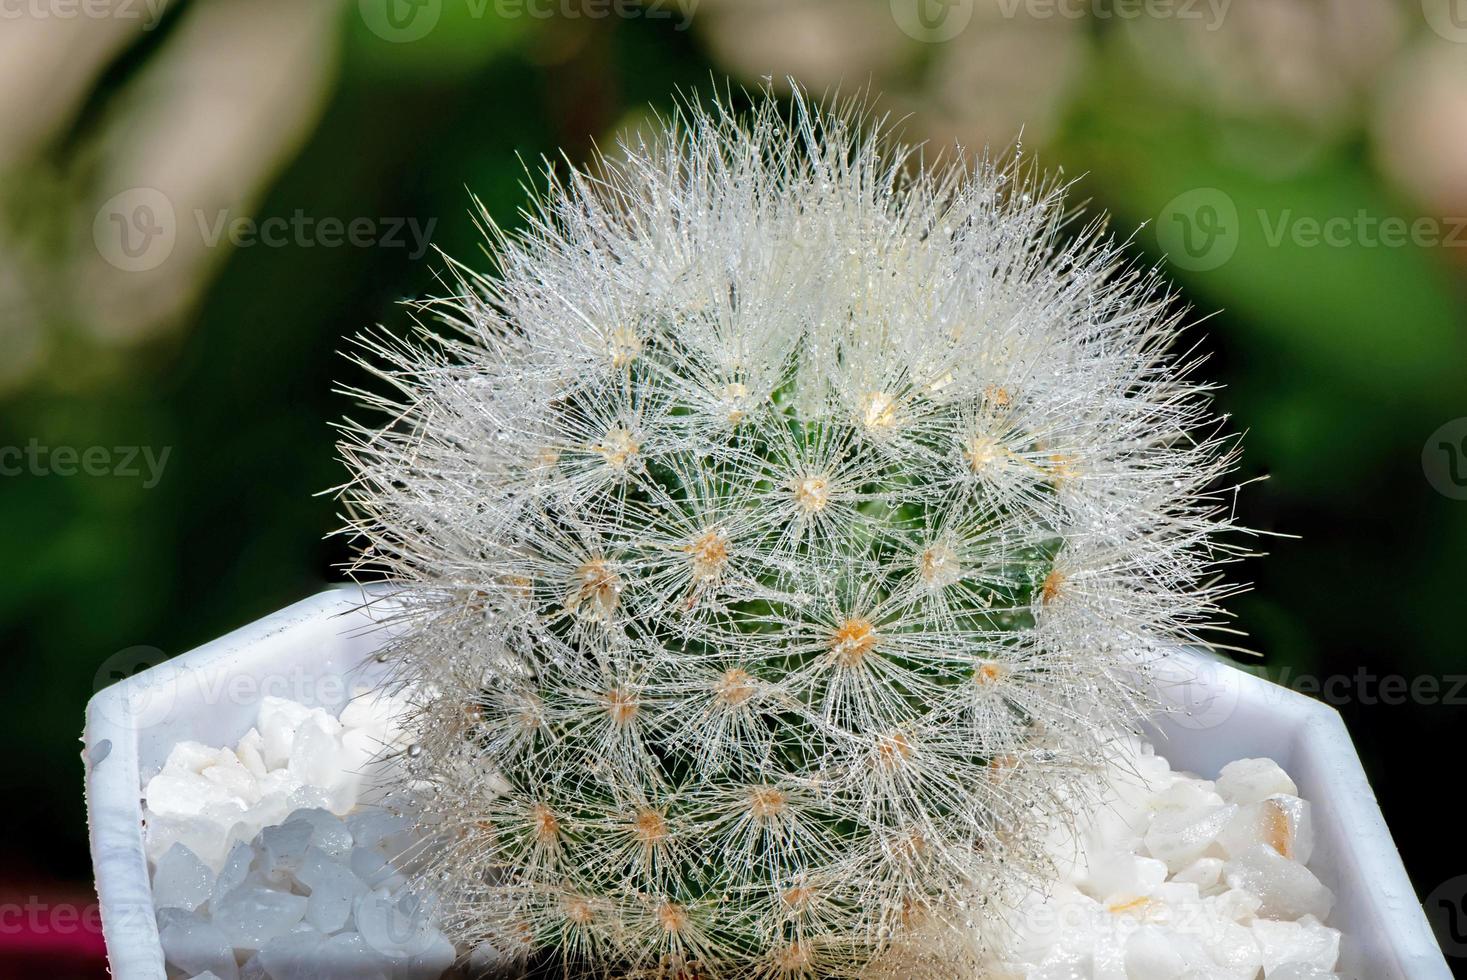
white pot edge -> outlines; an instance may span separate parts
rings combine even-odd
[[[1153,725],[1157,749],[1176,765],[1209,777],[1231,759],[1267,755],[1281,762],[1313,805],[1317,840],[1315,863],[1339,898],[1330,922],[1344,932],[1340,972],[1360,980],[1450,980],[1451,974],[1421,909],[1344,724],[1335,709],[1198,653],[1179,651],[1166,659],[1163,699],[1185,709]],[[178,708],[232,675],[279,675],[315,651],[314,674],[371,676],[374,616],[363,608],[364,597],[385,597],[387,589],[346,586],[319,593],[96,694],[87,705],[83,755],[91,853],[109,962],[114,980],[166,980],[142,839],[141,772],[158,766],[168,744],[188,736],[220,745],[244,733],[253,719],[243,704],[191,713]],[[322,706],[339,710],[341,702],[323,693]]]

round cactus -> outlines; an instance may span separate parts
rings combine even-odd
[[[767,100],[741,121],[724,106],[685,109],[658,136],[550,181],[517,233],[487,224],[494,274],[458,270],[451,296],[419,305],[439,323],[408,342],[369,337],[363,359],[393,393],[359,394],[391,422],[345,427],[351,529],[364,539],[360,569],[385,570],[402,586],[405,629],[386,651],[420,701],[410,772],[449,926],[463,942],[554,952],[589,971],[676,976],[854,977],[936,922],[973,936],[1011,888],[1044,871],[1044,835],[1084,801],[1108,739],[1141,716],[1150,653],[1208,623],[1222,589],[1208,575],[1226,517],[1213,490],[1232,456],[1187,365],[1169,355],[1180,315],[1153,275],[1132,265],[1098,228],[1067,229],[1061,189],[1016,164],[928,168],[855,113],[812,109],[797,96],[788,113]],[[938,942],[924,957],[959,955]]]

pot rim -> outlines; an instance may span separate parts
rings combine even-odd
[[[1345,725],[1336,709],[1195,650],[1176,650],[1152,663],[1163,701],[1172,708],[1145,727],[1157,750],[1207,778],[1232,759],[1267,755],[1284,766],[1313,805],[1317,839],[1315,869],[1340,899],[1328,923],[1342,932],[1340,973],[1378,980],[1449,980],[1451,974],[1413,890]],[[342,585],[316,594],[96,693],[87,704],[83,754],[91,855],[111,973],[116,980],[162,980],[166,977],[143,841],[141,774],[179,738],[158,722],[160,702],[172,706],[184,680],[206,680],[259,669],[266,657],[276,664],[311,662],[317,675],[372,677],[373,630],[380,630],[379,608],[392,600],[393,585]]]

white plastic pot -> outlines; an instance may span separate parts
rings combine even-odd
[[[379,613],[362,602],[374,594],[342,587],[316,595],[98,693],[88,705],[85,735],[86,785],[92,856],[110,965],[115,980],[165,980],[142,836],[140,786],[161,767],[172,744],[187,738],[215,745],[232,744],[253,724],[259,696],[276,694],[335,711],[343,706],[353,683],[371,683],[382,669],[371,656],[384,640]],[[1313,805],[1317,841],[1311,866],[1338,898],[1329,923],[1342,931],[1340,974],[1358,980],[1449,980],[1451,975],[1422,912],[1344,725],[1334,709],[1223,664],[1188,652],[1169,657],[1163,697],[1185,711],[1167,715],[1150,734],[1174,766],[1209,777],[1234,758],[1267,756],[1279,761]]]

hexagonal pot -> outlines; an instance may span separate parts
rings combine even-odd
[[[343,706],[353,683],[372,683],[383,669],[371,656],[384,640],[379,606],[386,593],[352,587],[325,591],[97,693],[87,706],[84,755],[91,848],[105,940],[114,980],[166,980],[141,832],[141,785],[160,768],[172,745],[185,738],[216,745],[233,744],[254,722],[258,697],[273,692],[336,712]],[[1203,656],[1183,650],[1167,659],[1162,697],[1184,710],[1164,716],[1149,734],[1174,767],[1211,777],[1233,759],[1266,756],[1280,762],[1312,803],[1317,837],[1312,867],[1338,898],[1329,923],[1342,931],[1340,974],[1360,980],[1448,980],[1451,976],[1411,886],[1344,725],[1333,708]]]

